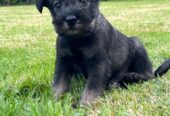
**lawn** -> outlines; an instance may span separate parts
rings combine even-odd
[[[112,116],[114,115],[119,116],[154,115],[166,116],[170,115],[170,71],[164,76],[142,84],[133,85],[129,85],[127,89],[114,89],[106,92],[98,101],[96,105],[89,107],[73,109],[71,106],[73,102],[78,102],[84,85],[84,80],[80,79],[74,80],[72,85],[73,89],[68,93],[64,95],[62,99],[58,101],[54,101],[51,86],[54,68],[55,56],[55,48],[56,34],[53,28],[50,15],[47,9],[45,7],[43,14],[39,14],[35,7],[36,6],[22,6],[0,7],[0,116],[28,116],[63,116],[76,116],[91,115]],[[170,58],[170,0],[156,0],[142,1],[103,2],[99,5],[102,12],[111,23],[113,25],[119,30],[129,36],[136,36],[140,37],[140,41],[144,44],[148,51],[149,56],[152,61],[155,70],[164,60]]]

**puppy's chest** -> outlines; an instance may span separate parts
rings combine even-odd
[[[87,70],[88,63],[93,56],[94,53],[92,51],[91,53],[87,50],[85,51],[81,49],[77,49],[75,50],[71,50],[71,54],[70,58],[74,69],[76,73],[77,72],[78,73],[83,72]]]
[[[94,51],[88,48],[80,48],[78,49],[70,49],[71,56],[73,60],[75,63],[78,62],[89,62],[87,61],[94,57],[95,53]]]

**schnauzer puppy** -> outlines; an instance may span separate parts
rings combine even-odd
[[[56,66],[54,76],[54,90],[55,98],[58,99],[62,94],[70,89],[70,83],[73,75],[81,73],[87,80],[86,85],[81,97],[80,104],[85,105],[94,101],[97,97],[101,95],[106,88],[110,85],[117,86],[126,86],[126,84],[130,84],[149,80],[161,75],[167,72],[170,67],[170,60],[168,60],[157,69],[155,73],[152,70],[152,65],[148,57],[146,50],[136,37],[128,37],[115,29],[106,19],[99,11],[99,0],[38,0],[36,5],[39,12],[42,12],[44,6],[48,8],[51,14],[53,20],[53,24],[58,35],[57,44],[57,55]]]

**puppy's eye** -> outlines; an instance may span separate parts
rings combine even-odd
[[[87,4],[87,0],[80,0],[81,3],[86,4]]]
[[[60,8],[61,6],[61,2],[57,1],[54,3],[54,5],[56,8]]]

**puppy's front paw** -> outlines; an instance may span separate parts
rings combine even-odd
[[[80,105],[85,105],[86,106],[91,105],[96,102],[96,100],[101,94],[101,92],[99,92],[92,90],[85,90],[80,101]]]
[[[66,90],[67,89],[62,86],[55,86],[53,87],[54,97],[56,101],[60,99],[60,98],[64,93]]]

